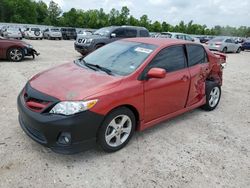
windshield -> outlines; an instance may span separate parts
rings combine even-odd
[[[51,31],[55,32],[59,32],[59,29],[51,29]]]
[[[107,36],[111,33],[111,28],[105,27],[107,28],[102,28],[94,32],[94,35],[98,35]]]
[[[107,69],[109,69],[113,73],[119,75],[124,76],[128,75],[136,70],[146,59],[156,48],[156,46],[148,44],[134,42],[122,41],[118,41],[109,44],[93,52],[84,58],[84,61],[89,64],[98,65]]]
[[[219,38],[215,38],[209,41],[213,42],[221,42],[225,40],[225,38],[217,37]]]
[[[38,28],[31,28],[31,31],[40,31],[40,29]]]

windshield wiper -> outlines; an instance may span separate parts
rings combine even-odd
[[[100,70],[108,74],[109,75],[113,75],[112,71],[109,69],[96,64],[87,63],[84,59],[84,57],[82,57],[76,61],[74,62],[81,66],[83,65],[91,69],[96,71],[99,70]]]
[[[107,73],[109,75],[113,75],[111,70],[107,68],[100,66],[101,65],[86,63],[84,60],[84,65],[89,67],[93,67],[98,69],[102,71]]]

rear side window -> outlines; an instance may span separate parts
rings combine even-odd
[[[125,37],[132,38],[132,37],[136,37],[137,35],[137,30],[133,29],[125,29]]]
[[[182,69],[186,67],[186,62],[185,57],[184,50],[182,45],[178,46],[175,46],[166,48],[160,51],[149,65],[149,69],[152,68],[162,68],[166,70],[167,72],[171,72],[176,71]]]
[[[207,55],[203,47],[199,45],[195,45],[190,44],[186,45],[188,57],[188,62],[189,66],[193,66],[199,64],[206,63],[208,62],[207,57]]]
[[[140,37],[149,37],[149,32],[146,30],[140,30]]]

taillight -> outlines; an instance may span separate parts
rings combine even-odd
[[[218,46],[222,44],[221,42],[216,42],[215,45],[219,45]]]

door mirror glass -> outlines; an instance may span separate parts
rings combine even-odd
[[[111,38],[116,38],[116,34],[115,33],[111,33],[110,37],[111,35]]]
[[[166,74],[166,70],[161,68],[151,68],[147,74],[147,77],[150,78],[165,78]]]

